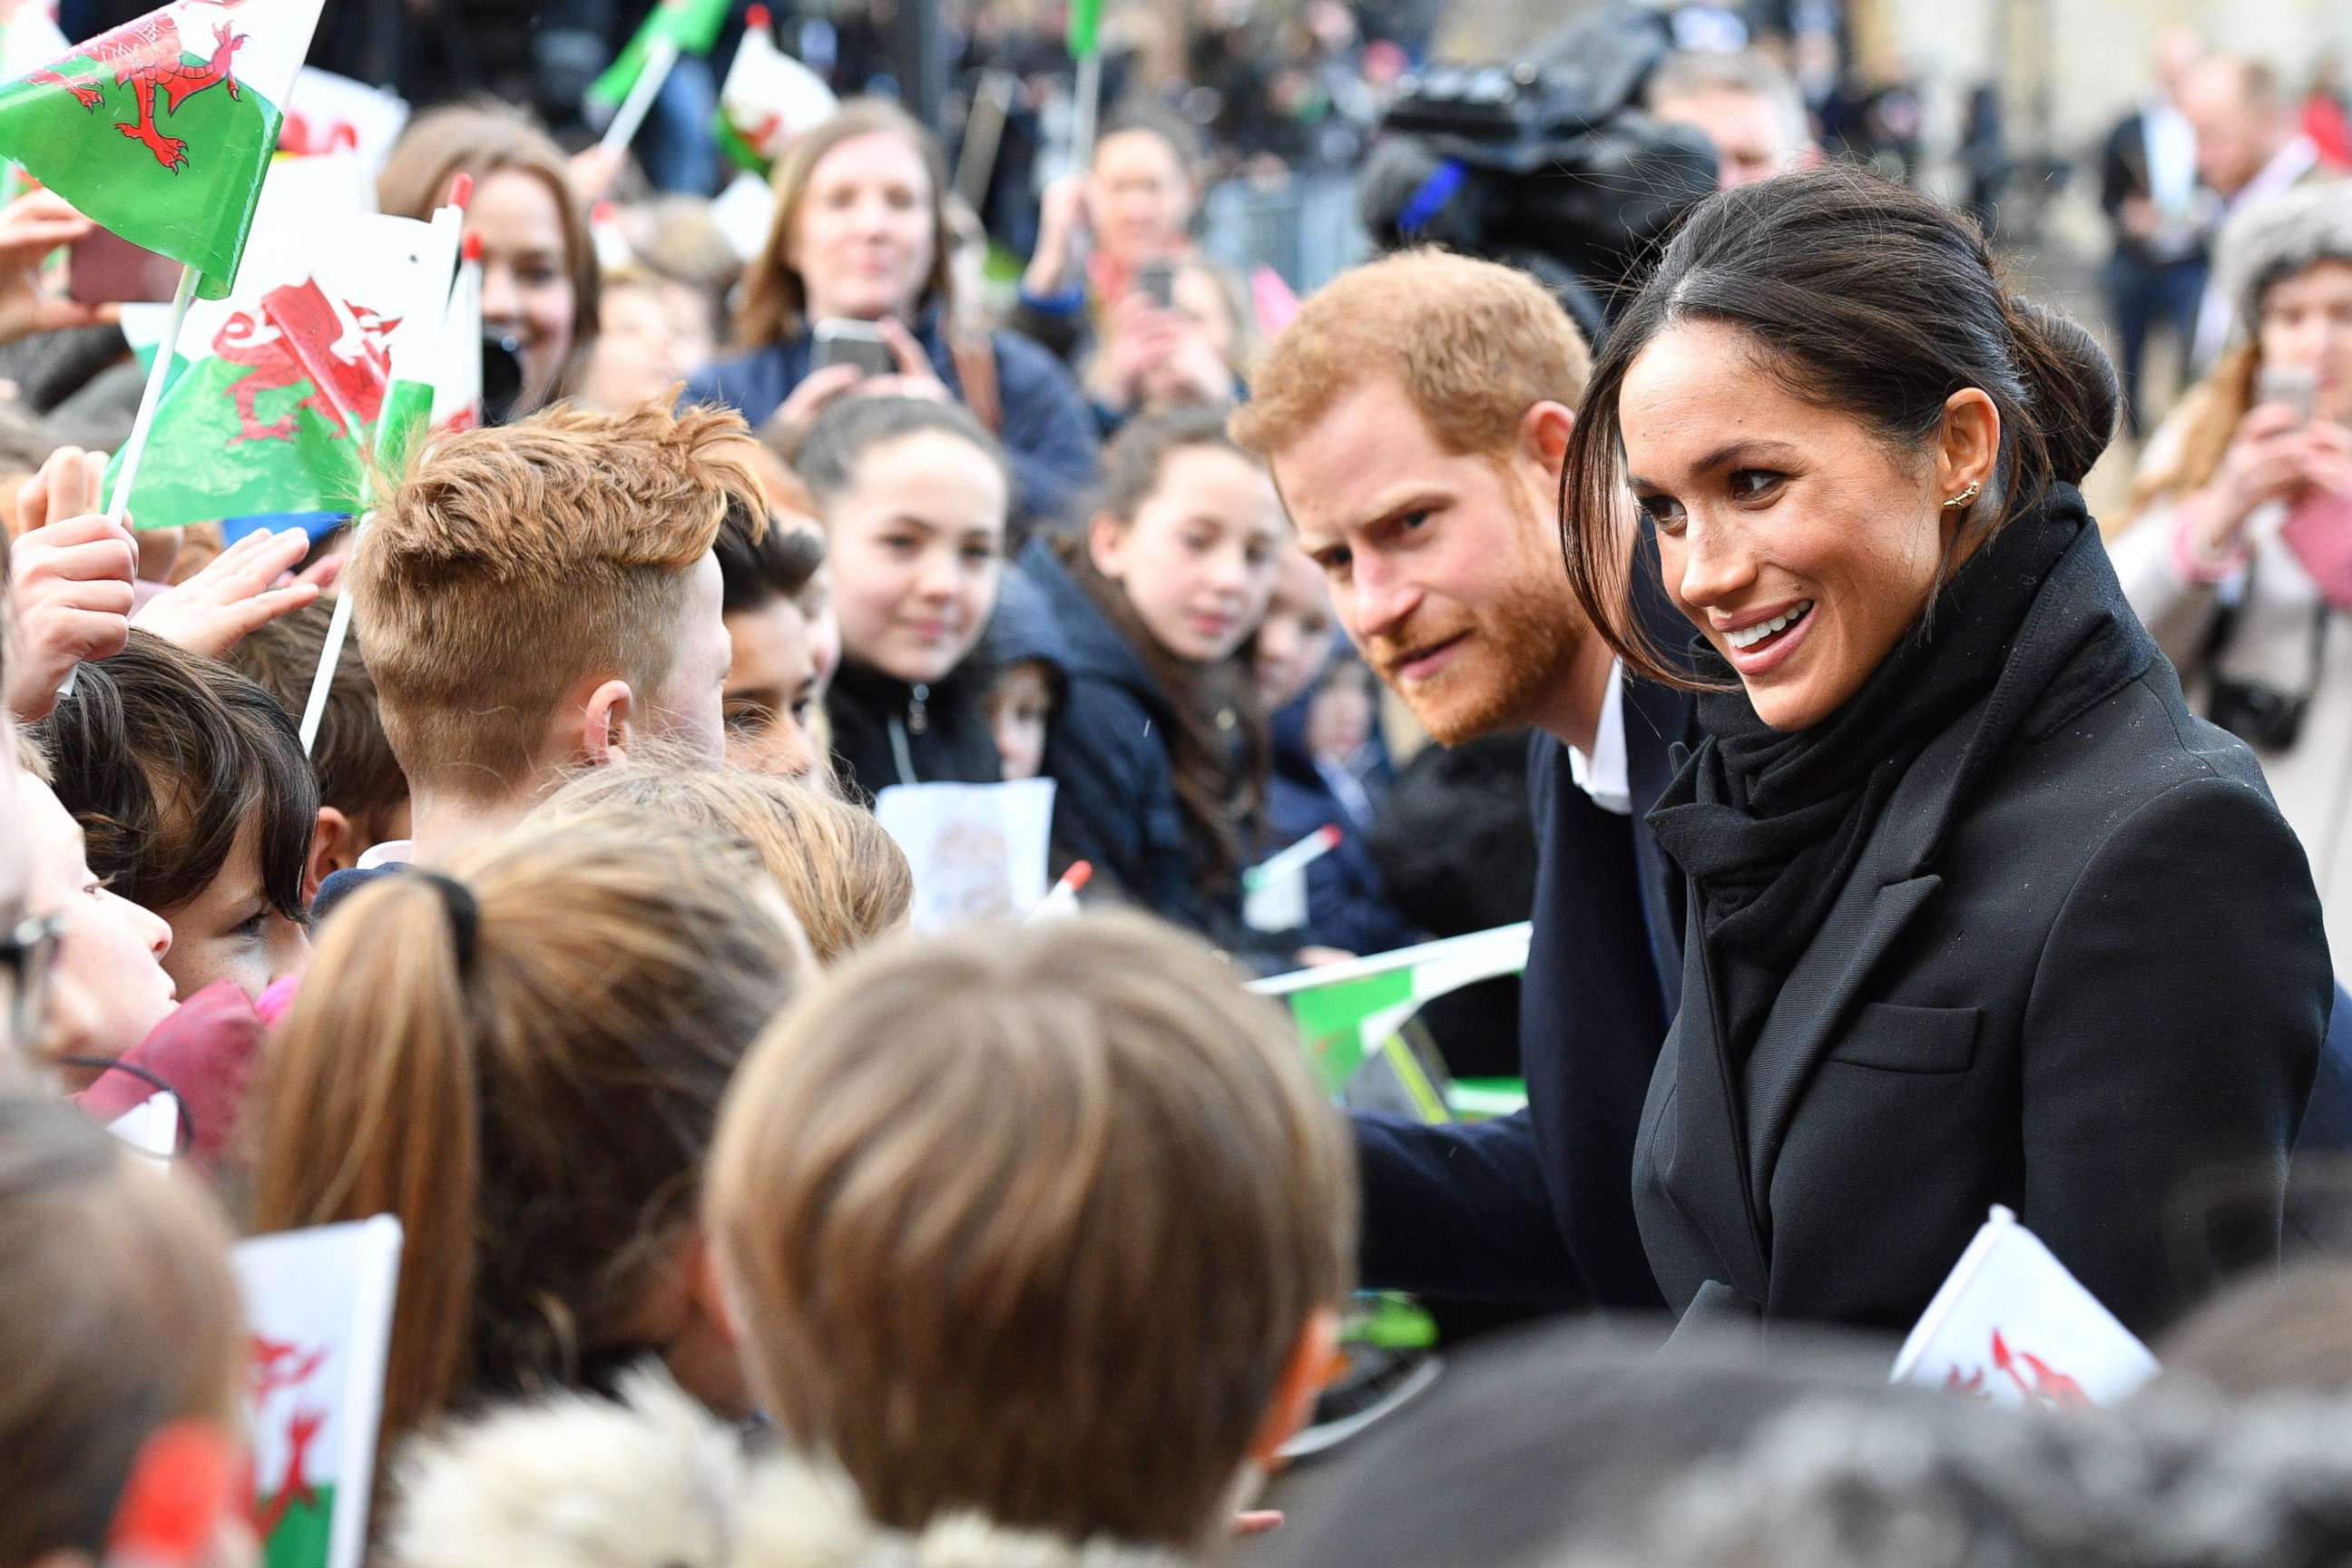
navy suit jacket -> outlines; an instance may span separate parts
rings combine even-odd
[[[1681,993],[1685,884],[1643,821],[1676,771],[1676,746],[1696,743],[1691,696],[1627,677],[1622,708],[1633,807],[1630,817],[1603,811],[1572,783],[1563,744],[1539,732],[1530,747],[1530,792],[1538,853],[1533,938],[1521,991],[1520,1055],[1530,1103],[1522,1113],[1481,1123],[1433,1126],[1365,1113],[1355,1120],[1365,1204],[1360,1268],[1365,1284],[1450,1298],[1558,1308],[1658,1309],[1663,1306],[1633,1217],[1631,1185],[1634,1144],[1647,1089]],[[1654,642],[1671,649],[1686,645],[1690,631],[1651,584],[1641,609]]]

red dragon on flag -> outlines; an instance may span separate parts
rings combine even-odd
[[[70,76],[53,67],[33,72],[26,79],[33,84],[64,86],[86,110],[98,110],[105,99],[100,81],[107,67],[115,67],[114,84],[131,88],[138,110],[137,122],[116,122],[118,132],[145,146],[163,167],[176,174],[188,161],[188,142],[159,132],[154,108],[160,92],[167,113],[175,114],[187,99],[217,84],[225,86],[231,99],[242,97],[233,68],[233,57],[247,38],[225,22],[215,27],[215,48],[204,65],[188,65],[177,24],[172,13],[163,10],[75,49],[68,59],[90,59],[95,67]],[[246,0],[204,0],[226,12],[238,8]]]
[[[223,324],[212,345],[216,356],[247,370],[228,390],[235,402],[240,427],[235,441],[296,438],[299,409],[309,407],[324,418],[331,439],[375,421],[391,375],[387,342],[399,321],[346,300],[343,309],[360,333],[356,355],[336,352],[345,335],[344,320],[314,279],[273,289],[262,297],[257,310],[236,311]],[[257,411],[257,400],[269,394],[308,385],[310,394],[274,422],[263,423]]]

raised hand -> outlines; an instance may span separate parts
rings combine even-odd
[[[308,534],[299,527],[273,534],[260,531],[243,537],[194,575],[150,601],[131,623],[202,657],[219,658],[241,639],[273,620],[303,608],[317,599],[327,574],[307,574],[300,580],[287,575],[310,548]]]

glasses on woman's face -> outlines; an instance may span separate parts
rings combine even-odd
[[[62,914],[25,917],[0,934],[0,1014],[7,1022],[6,1038],[18,1052],[30,1053],[42,1031],[54,964],[65,924]]]

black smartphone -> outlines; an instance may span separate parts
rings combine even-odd
[[[1143,263],[1136,272],[1136,289],[1157,309],[1164,310],[1172,309],[1174,304],[1173,291],[1175,278],[1175,268],[1164,259]]]
[[[814,326],[812,371],[837,364],[848,364],[859,369],[861,378],[891,374],[898,371],[898,359],[877,326],[857,320],[836,319],[820,321]]]

